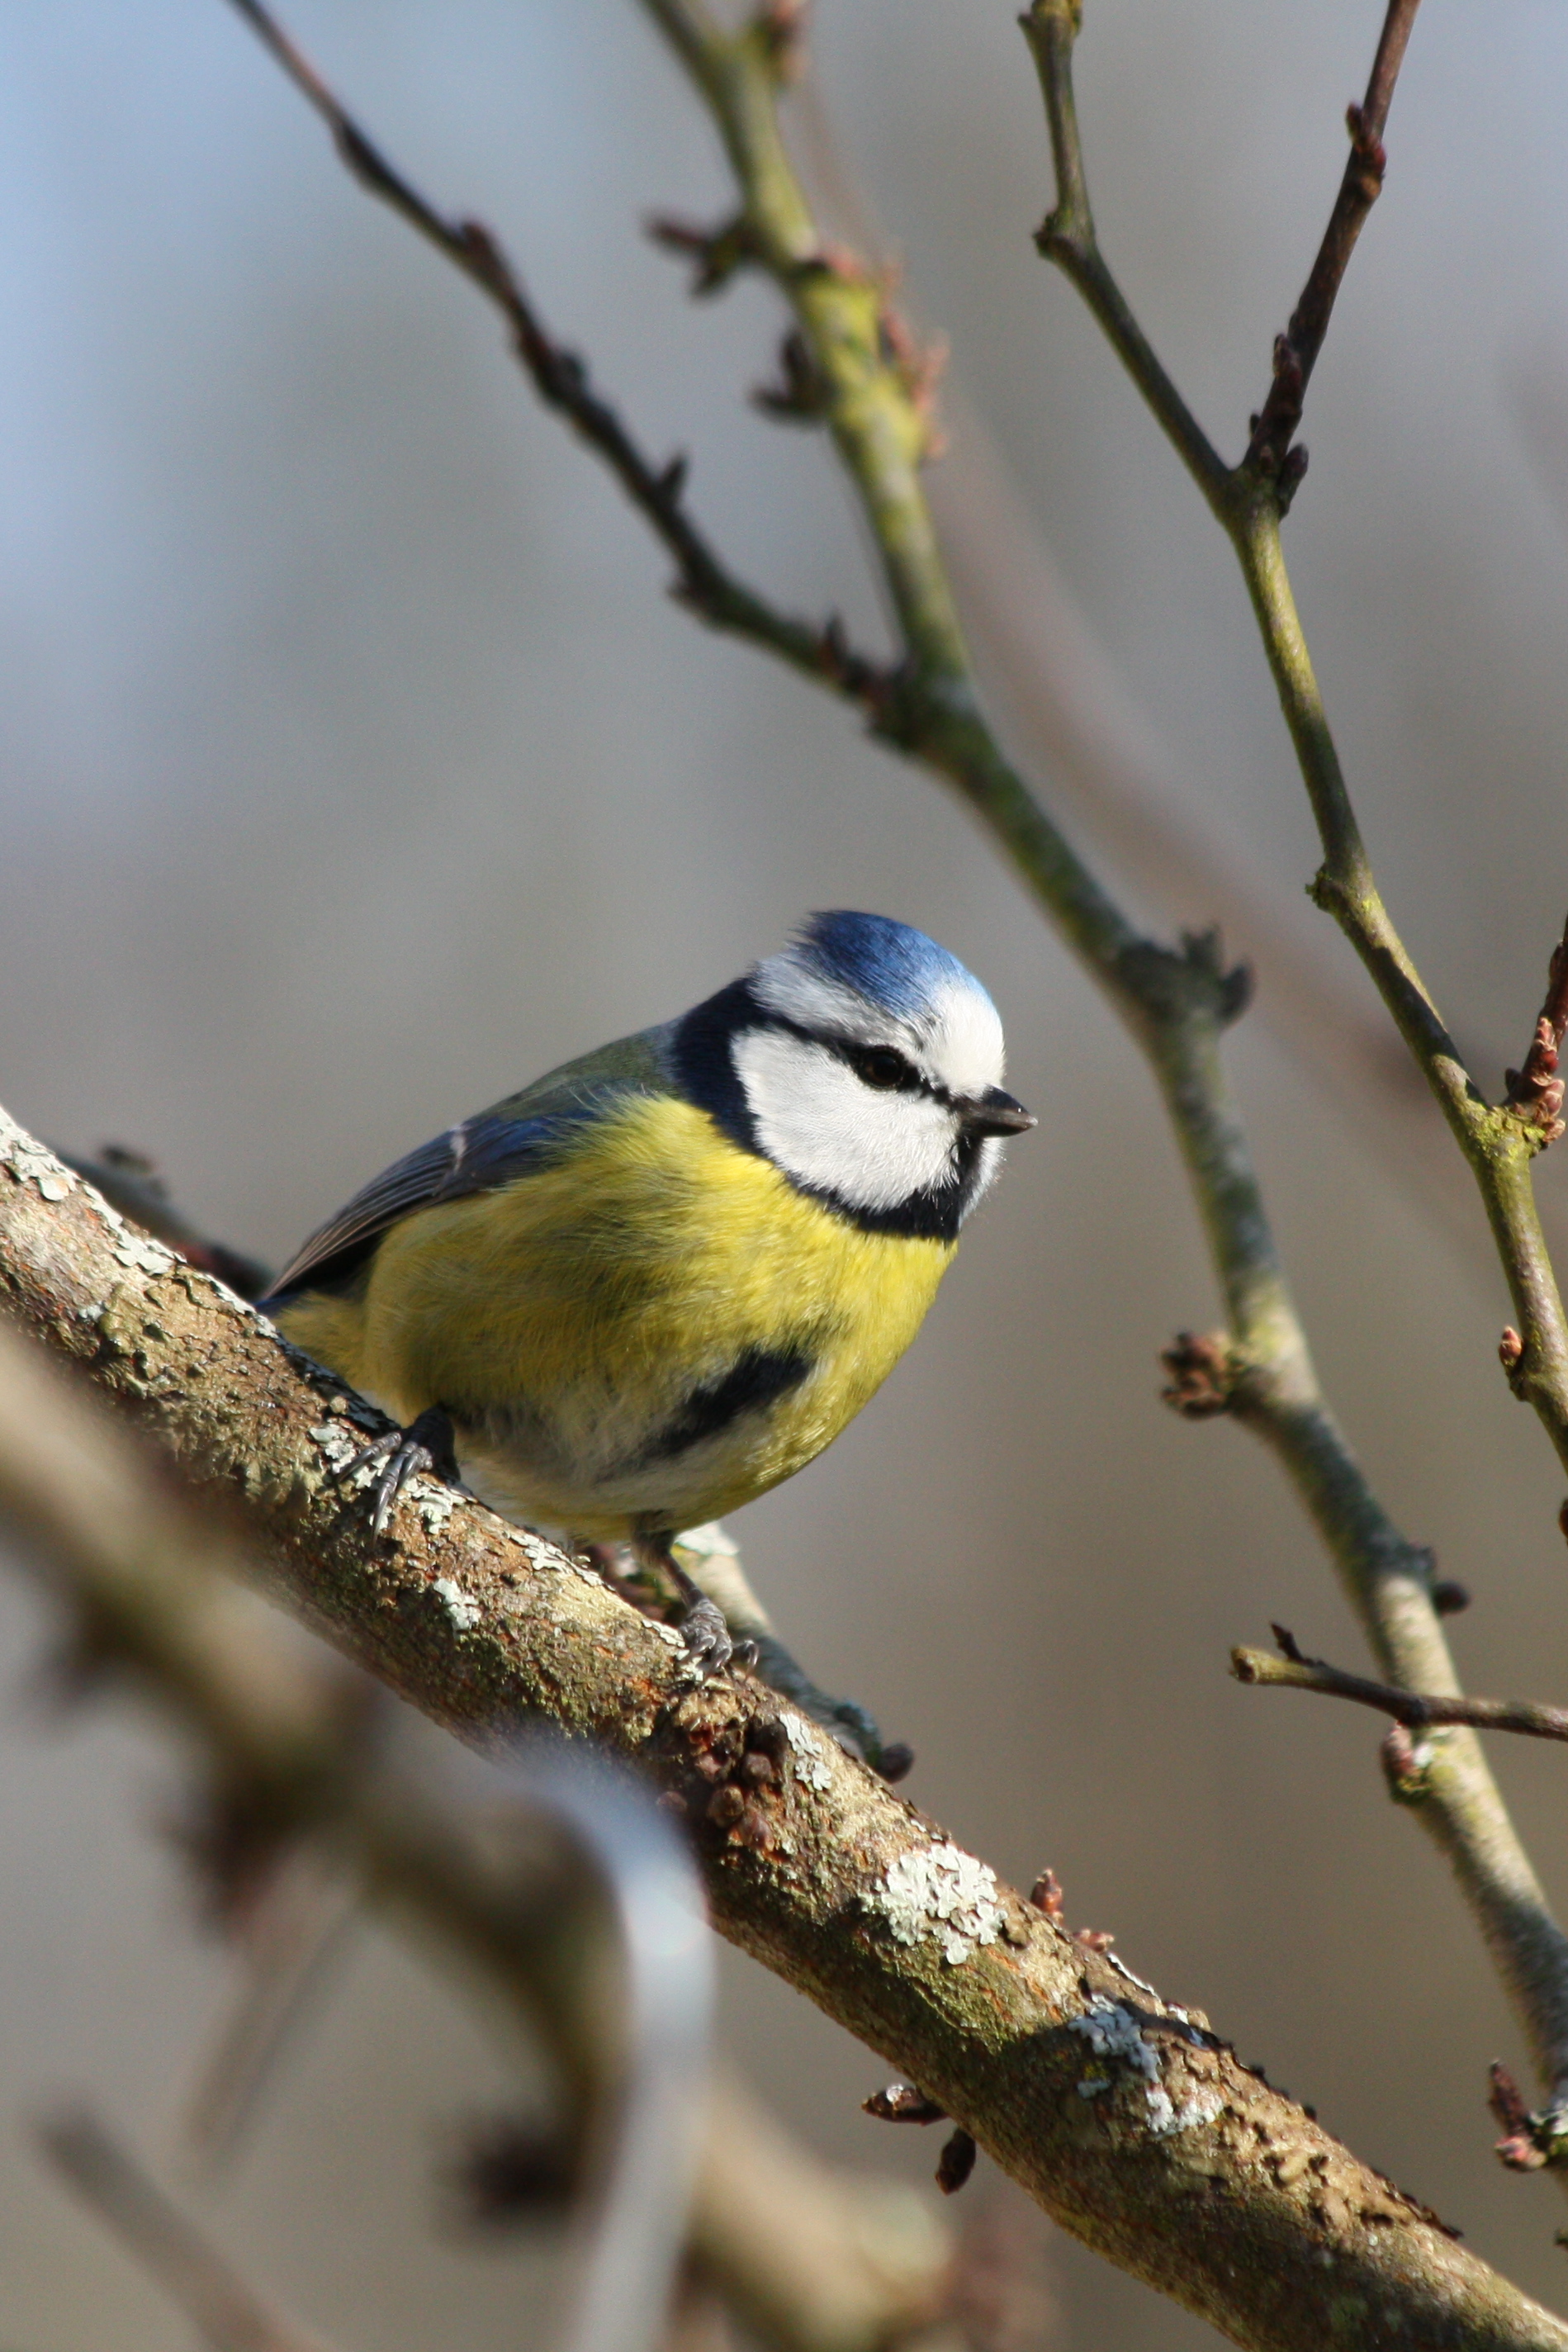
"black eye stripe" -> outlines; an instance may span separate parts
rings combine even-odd
[[[805,1042],[819,1045],[852,1069],[855,1069],[857,1055],[889,1054],[903,1063],[906,1073],[895,1087],[889,1086],[883,1090],[919,1093],[948,1108],[953,1108],[953,1098],[947,1087],[920,1071],[898,1048],[862,1045],[819,1031],[769,1010],[767,1024]],[[866,1084],[862,1072],[855,1071]]]

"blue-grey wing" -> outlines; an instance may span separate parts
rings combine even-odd
[[[663,1089],[667,1084],[667,1030],[661,1029],[616,1042],[553,1072],[521,1092],[455,1126],[391,1166],[359,1192],[296,1254],[261,1305],[269,1307],[300,1288],[331,1288],[351,1278],[383,1232],[419,1208],[502,1187],[548,1161],[578,1125],[599,1117],[621,1095]]]
[[[356,1272],[372,1244],[389,1227],[416,1209],[497,1188],[527,1172],[574,1123],[559,1118],[505,1119],[481,1114],[445,1131],[386,1169],[305,1243],[277,1279],[262,1307],[269,1307],[300,1288],[331,1288]]]

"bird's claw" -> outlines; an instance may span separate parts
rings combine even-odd
[[[734,1643],[722,1612],[713,1601],[703,1595],[692,1602],[682,1618],[680,1629],[688,1658],[704,1677],[723,1674],[748,1645]]]
[[[339,1475],[346,1481],[361,1469],[383,1465],[374,1489],[371,1526],[375,1535],[381,1536],[404,1486],[417,1475],[425,1474],[456,1484],[458,1475],[451,1419],[441,1407],[423,1411],[407,1427],[392,1429],[372,1442],[346,1465]]]

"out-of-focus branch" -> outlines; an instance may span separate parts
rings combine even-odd
[[[698,2290],[734,2311],[768,2352],[884,2352],[953,2319],[976,2287],[972,2254],[917,2191],[902,2183],[831,2168],[783,2129],[733,2069],[718,2069],[709,2084],[687,2234],[687,2269]],[[353,1891],[341,1875],[325,1877],[314,1849],[300,1849],[296,1865],[278,1874],[244,1932],[245,1983],[186,2103],[186,2142],[204,2169],[231,2154],[237,2126],[252,2114],[306,1985],[346,1924]],[[571,2189],[571,2153],[558,2133],[502,2119],[470,2145],[454,2170],[466,2218],[497,2228],[558,2200]],[[671,2341],[686,2342],[685,2325],[675,2326]]]
[[[1345,1672],[1322,1660],[1303,1655],[1287,1628],[1273,1627],[1282,1655],[1240,1646],[1231,1651],[1231,1671],[1237,1680],[1246,1685],[1294,1688],[1336,1697],[1375,1709],[1408,1728],[1421,1730],[1458,1725],[1568,1742],[1568,1709],[1525,1702],[1416,1694]]]
[[[344,1423],[380,1418],[279,1341],[261,1318],[121,1220],[10,1129],[0,1179],[0,1284],[12,1318],[79,1369],[169,1452],[196,1492],[246,1506],[277,1595],[440,1722],[483,1745],[536,1716],[637,1759],[689,1820],[716,1923],[925,2089],[1070,2230],[1258,2352],[1361,2352],[1370,2312],[1390,2339],[1481,2352],[1568,2352],[1568,2328],[1497,2276],[1254,2073],[1189,2010],[1175,2011],[1056,1926],[765,1689],[723,1679],[695,1685],[680,1636],[646,1620],[580,1564],[450,1490],[417,1481],[382,1539],[340,1471],[358,1448]],[[377,1885],[416,1901],[428,1887],[443,1919],[525,1997],[536,1984],[538,1923],[518,1942],[515,1891],[471,1873],[471,1844],[449,1822],[436,1839],[423,1804],[371,1802],[297,1667],[239,1644],[169,1502],[136,1467],[109,1477],[83,1402],[39,1391],[40,1370],[10,1349],[0,1393],[0,1484],[11,1525],[47,1554],[92,1626],[176,1699],[191,1723],[276,1795],[286,1819],[316,1819],[335,1800]],[[1194,2230],[1194,2200],[1224,2226]]]
[[[44,1569],[68,1612],[82,1661],[129,1677],[193,1736],[205,1760],[213,1819],[263,1852],[313,1835],[350,1862],[374,1897],[476,1968],[535,2028],[556,2074],[561,2132],[577,2170],[597,2157],[599,2209],[572,2341],[576,2352],[652,2352],[685,2228],[707,2027],[708,1947],[683,1853],[644,1799],[604,1775],[588,1800],[579,1768],[512,1762],[508,1788],[554,1843],[519,1867],[515,1829],[444,1800],[366,1748],[363,1729],[316,1669],[264,1637],[214,1568],[245,1570],[252,1555],[196,1521],[185,1502],[86,1397],[70,1393],[37,1349],[0,1328],[0,1526]],[[591,1958],[607,1937],[606,1910],[626,1984],[619,2005]],[[180,1265],[177,1278],[269,1332],[213,1281]],[[176,1264],[155,1242],[138,1240],[141,1259]]]
[[[742,262],[767,269],[789,303],[839,450],[862,506],[904,645],[902,665],[870,683],[836,652],[819,679],[870,707],[877,733],[957,788],[1138,1039],[1160,1085],[1197,1200],[1228,1317],[1232,1408],[1277,1450],[1320,1529],[1385,1672],[1417,1688],[1455,1687],[1454,1669],[1430,1598],[1431,1556],[1403,1535],[1378,1503],[1320,1391],[1219,1054],[1220,1033],[1246,1003],[1246,971],[1228,969],[1214,934],[1186,935],[1177,951],[1138,933],[1006,759],[982,716],[918,470],[928,446],[927,379],[911,367],[876,277],[821,238],[784,147],[776,115],[783,66],[777,11],[722,30],[694,0],[643,0],[713,114],[738,186],[741,214],[715,231],[699,260],[699,284]],[[1548,2084],[1568,2089],[1568,1949],[1476,1742],[1461,1732],[1443,1736],[1419,1815],[1449,1858]],[[1161,374],[1148,387],[1213,504],[1228,474]],[[1075,21],[1069,0],[1037,0],[1030,24],[1066,68]],[[1046,93],[1064,93],[1060,147],[1091,236],[1070,89],[1041,61]],[[350,121],[343,108],[270,41],[337,133]],[[238,0],[257,27],[272,27],[256,0]],[[426,235],[431,210],[420,200],[413,218]],[[656,529],[659,515],[630,483]]]
[[[211,2352],[325,2352],[321,2339],[282,2319],[89,2111],[75,2109],[45,2121],[37,2128],[37,2139],[54,2167],[88,2207],[124,2242],[142,2266],[193,2324]]]
[[[1325,337],[1336,296],[1366,216],[1381,192],[1386,165],[1383,139],[1394,90],[1419,0],[1390,0],[1364,100],[1346,110],[1352,148],[1324,236],[1285,333],[1275,341],[1272,381],[1261,412],[1254,421],[1244,464],[1260,474],[1280,480],[1286,469],[1293,436],[1300,425],[1306,386]]]
[[[892,2181],[870,2180],[826,2167],[785,2132],[734,2073],[720,2073],[712,2091],[692,2221],[691,2252],[697,2270],[751,2335],[776,2352],[881,2352],[950,2316],[956,2257],[953,2232],[917,2190]]]
[[[350,1877],[313,1847],[292,1849],[268,1874],[233,1935],[241,1980],[209,2049],[204,2052],[183,2106],[182,2140],[193,2168],[200,2173],[216,2170],[233,2155],[309,1992],[319,1979],[330,1954],[339,1949],[358,1907],[358,1890]]]

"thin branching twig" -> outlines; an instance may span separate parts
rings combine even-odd
[[[758,641],[789,664],[873,707],[883,690],[878,665],[851,649],[836,625],[817,626],[768,606],[724,565],[686,511],[684,495],[688,462],[681,455],[659,463],[645,455],[615,410],[597,393],[582,358],[553,339],[501,246],[477,220],[447,218],[394,166],[369,137],[262,0],[231,1],[326,124],[342,162],[366,189],[385,203],[479,288],[508,321],[515,351],[545,404],[564,416],[609,467],[675,562],[675,593],[709,625]]]
[[[1237,551],[1320,835],[1323,858],[1312,894],[1337,920],[1364,962],[1472,1170],[1519,1315],[1518,1351],[1509,1371],[1515,1393],[1532,1402],[1563,1462],[1568,1466],[1568,1326],[1534,1201],[1529,1164],[1545,1138],[1513,1105],[1490,1106],[1469,1073],[1379,895],[1324,710],[1281,549],[1280,524],[1301,470],[1299,457],[1272,474],[1247,461],[1227,467],[1166,374],[1105,263],[1092,217],[1071,81],[1082,0],[1034,0],[1021,21],[1039,70],[1056,176],[1057,204],[1040,235],[1040,248],[1077,286]],[[1443,1735],[1422,1782],[1421,1815],[1445,1849],[1529,2031],[1537,2062],[1555,2100],[1568,2091],[1568,1948],[1472,1741],[1461,1730]],[[1277,1377],[1290,1359],[1268,1347],[1260,1382],[1242,1352],[1230,1398],[1282,1456],[1333,1549],[1385,1671],[1409,1688],[1451,1695],[1458,1685],[1431,1604],[1430,1579],[1412,1577],[1397,1537],[1333,1434],[1329,1444]],[[1394,0],[1372,81],[1373,122],[1382,126],[1414,6]],[[1329,308],[1315,299],[1317,353]],[[1342,273],[1351,244],[1329,240]],[[1339,279],[1329,268],[1322,288],[1331,299]]]
[[[1275,340],[1272,382],[1261,413],[1254,419],[1244,465],[1287,486],[1291,469],[1297,480],[1304,466],[1291,469],[1291,442],[1300,425],[1306,387],[1327,332],[1335,299],[1365,219],[1381,192],[1386,166],[1383,138],[1396,83],[1420,0],[1390,0],[1364,97],[1346,110],[1352,148],[1323,239],[1285,333]]]
[[[1460,1726],[1568,1742],[1568,1709],[1534,1703],[1414,1693],[1354,1675],[1301,1653],[1288,1628],[1273,1627],[1281,1655],[1240,1645],[1230,1653],[1231,1671],[1237,1680],[1249,1685],[1301,1689],[1349,1701],[1379,1711],[1407,1728],[1418,1730]]]

